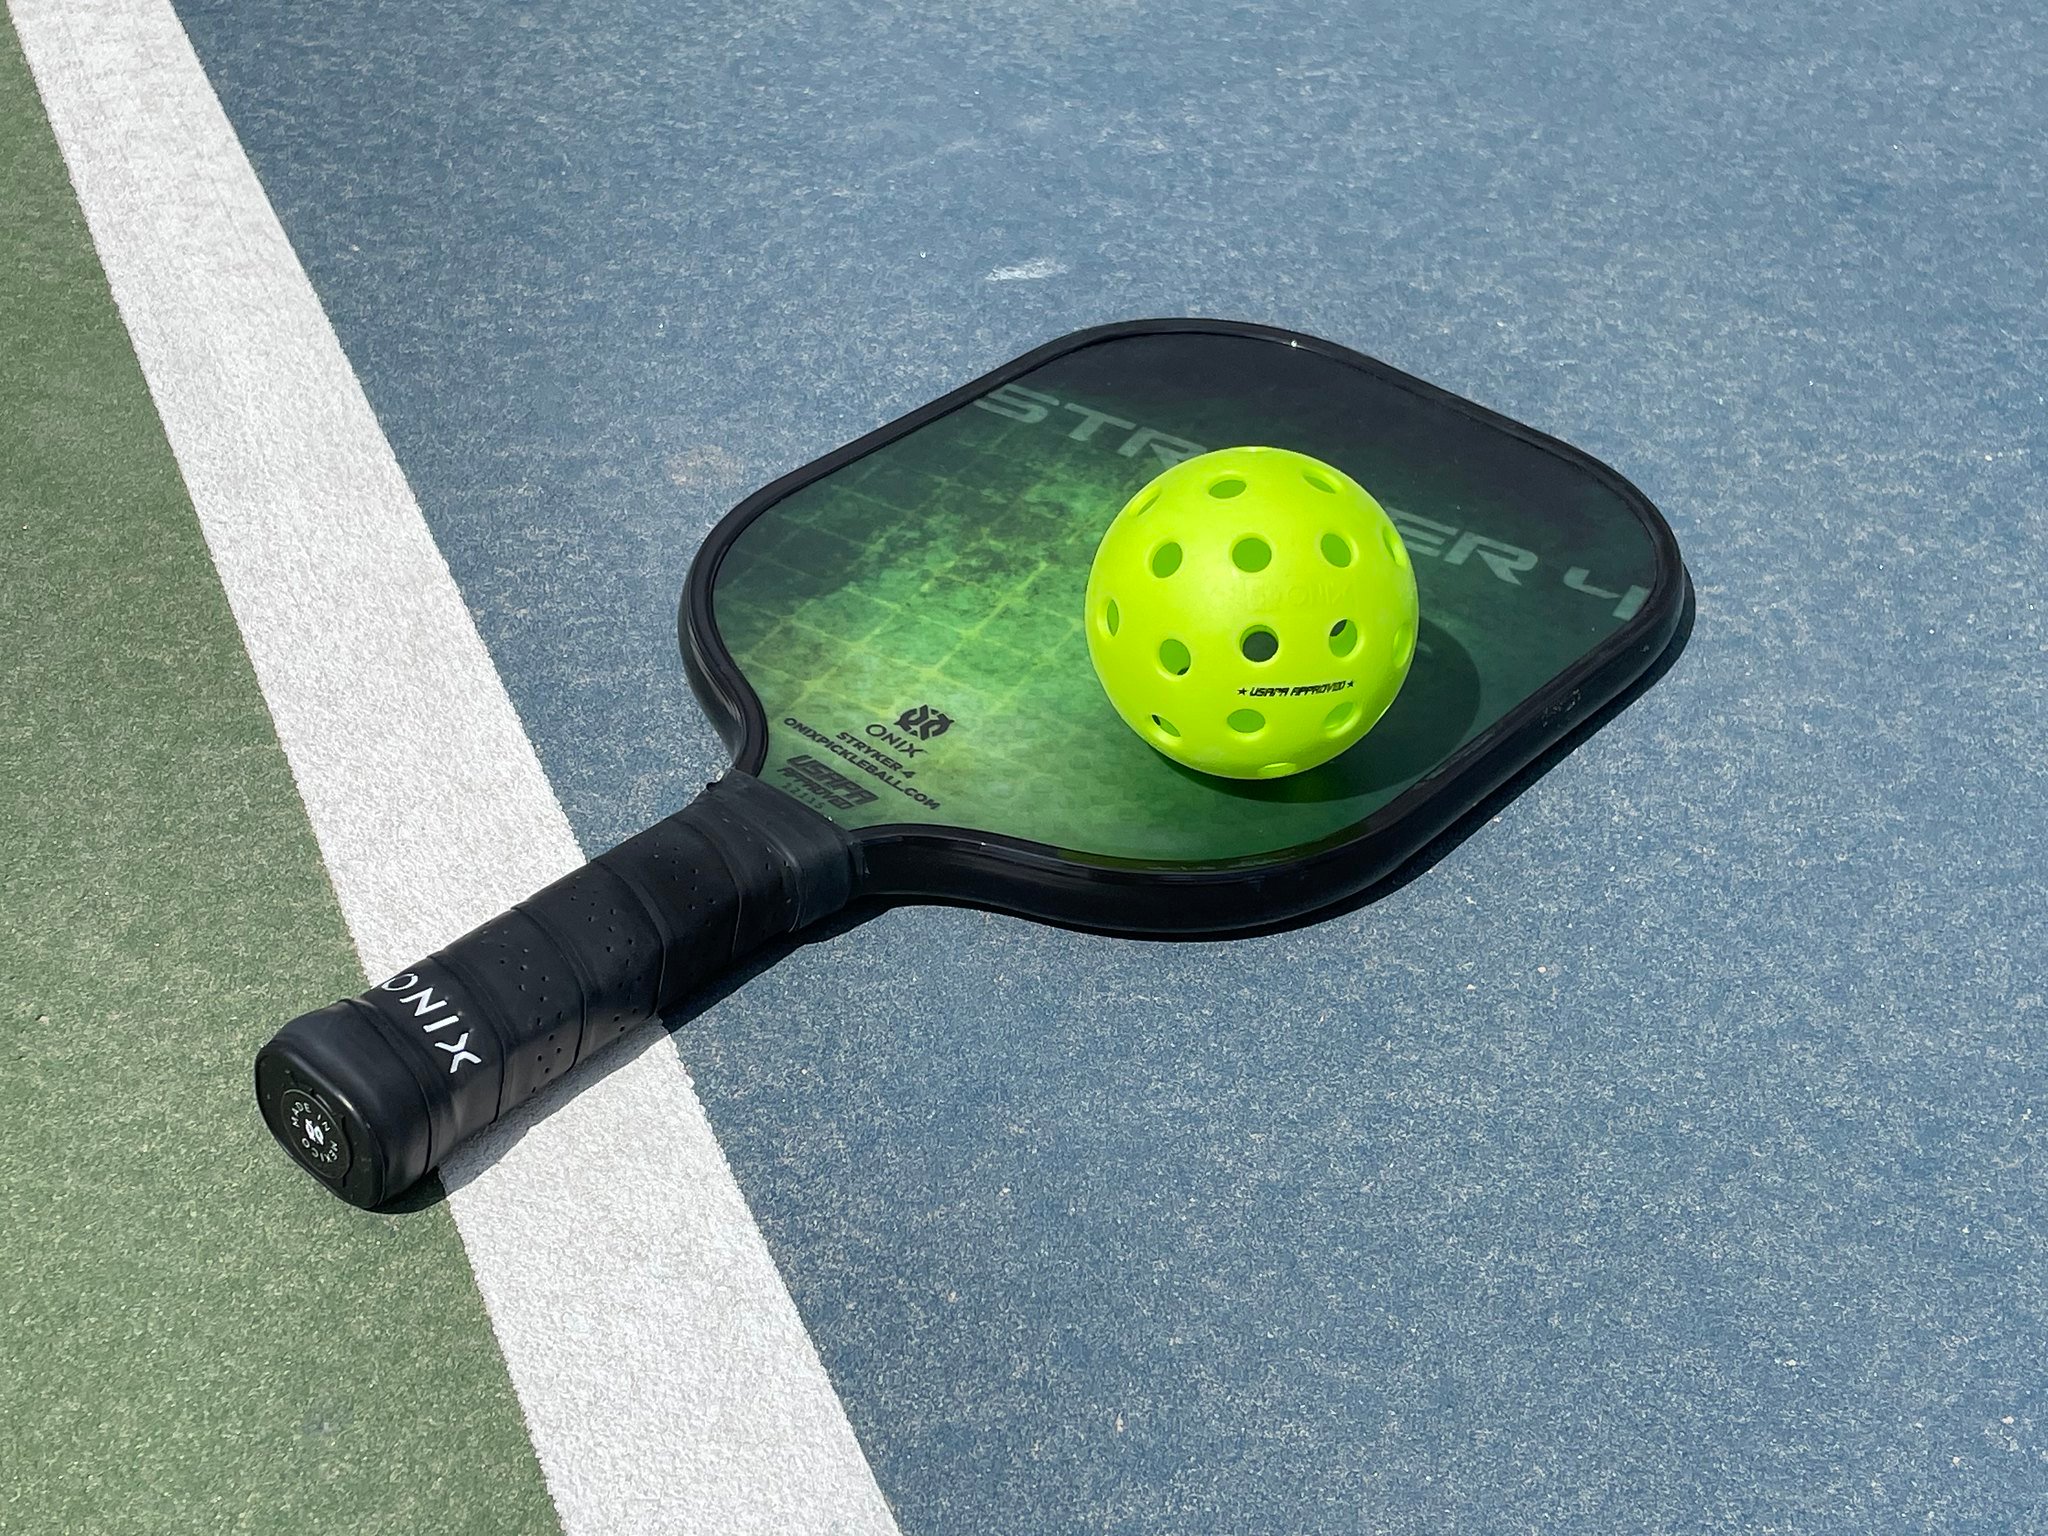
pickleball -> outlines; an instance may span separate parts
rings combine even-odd
[[[1132,730],[1169,758],[1210,775],[1243,779],[1285,777],[1319,766],[1348,749],[1379,721],[1402,688],[1415,654],[1419,601],[1410,557],[1392,521],[1374,497],[1342,470],[1308,455],[1274,447],[1244,446],[1195,455],[1152,478],[1118,513],[1097,547],[1085,596],[1089,655],[1110,702]]]

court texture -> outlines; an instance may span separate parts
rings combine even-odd
[[[1729,11],[1657,4],[961,3],[8,0],[0,24],[0,872],[0,1532],[1143,1533],[2048,1532],[2048,609],[2048,22],[2028,4],[1801,1]],[[955,907],[899,907],[776,953],[514,1116],[393,1210],[355,1210],[290,1165],[254,1110],[251,1056],[286,1017],[361,988],[681,805],[728,761],[677,664],[676,596],[703,535],[755,488],[1065,332],[1135,317],[1199,315],[1283,325],[1352,347],[1580,446],[1642,486],[1674,526],[1698,593],[1691,641],[1666,677],[1394,888],[1318,922],[1222,943],[1119,940]]]

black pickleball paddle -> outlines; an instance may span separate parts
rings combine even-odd
[[[403,1192],[470,1136],[636,1024],[665,1014],[768,940],[801,930],[858,897],[966,902],[1042,920],[1143,935],[1229,933],[1305,916],[1379,882],[1480,800],[1649,673],[1678,639],[1690,587],[1671,533],[1652,504],[1618,475],[1575,449],[1346,349],[1305,336],[1234,323],[1182,320],[1115,325],[1058,340],[763,489],[718,524],[695,560],[681,605],[683,654],[695,692],[731,746],[735,767],[681,811],[362,995],[293,1019],[257,1055],[256,1087],[264,1118],[290,1154],[348,1200],[369,1207]],[[1249,443],[1289,447],[1341,466],[1387,506],[1414,560],[1423,617],[1415,664],[1391,711],[1357,746],[1313,772],[1267,782],[1211,779],[1162,758],[1119,721],[1094,678],[1081,628],[1083,592],[1096,542],[1119,506],[1162,467],[1205,449]]]

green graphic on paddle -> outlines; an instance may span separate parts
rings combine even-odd
[[[712,587],[716,621],[738,666],[759,693],[769,729],[761,777],[850,828],[906,823],[973,827],[1078,853],[1150,861],[1212,861],[1264,854],[1338,834],[1397,798],[1623,627],[1655,585],[1658,552],[1650,530],[1622,494],[1536,440],[1522,439],[1343,361],[1259,340],[1200,333],[1120,337],[1059,356],[785,496],[738,533]],[[1422,620],[1411,674],[1388,713],[1358,745],[1310,772],[1265,782],[1220,780],[1170,763],[1119,721],[1091,670],[1081,623],[1091,557],[1115,512],[1158,471],[1217,445],[1266,442],[1327,460],[1369,488],[1391,516],[1414,563]]]

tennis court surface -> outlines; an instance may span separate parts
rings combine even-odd
[[[0,778],[0,1531],[1464,1533],[2048,1531],[2048,1183],[2043,1171],[2048,525],[2046,25],[2023,7],[1804,4],[1730,18],[1545,0],[1505,12],[1330,13],[1318,6],[368,5],[271,8],[226,0],[9,0],[0,34],[0,645],[9,677]],[[729,761],[676,656],[677,593],[713,525],[776,479],[1067,332],[1154,316],[1220,316],[1330,339],[1584,449],[1649,495],[1685,550],[1697,615],[1670,672],[1369,903],[1240,940],[1148,943],[944,905],[868,910],[753,965],[500,1123],[394,1207],[357,1211],[291,1166],[255,1112],[249,1062],[285,1018],[362,988],[682,805]],[[979,709],[1008,707],[1015,665],[1087,667],[1079,625],[1028,601],[1034,581],[1086,558],[1063,522],[991,533],[945,479],[971,453],[990,497],[1027,453],[1111,517],[1161,435],[1104,409],[1080,365],[800,497],[730,572],[734,640],[803,724],[859,699],[871,668],[906,654]],[[1464,460],[1407,500],[1428,644],[1459,642],[1468,580],[1600,624],[1635,612],[1626,562],[1538,590],[1457,489]],[[846,616],[855,645],[743,605],[843,580],[865,497],[925,507],[940,563]],[[1165,799],[1094,829],[1114,855],[1185,833]],[[1044,753],[1005,762],[1015,807],[1072,809]],[[945,602],[992,565],[1023,595],[1001,624]],[[1125,759],[1104,749],[1071,801],[1116,808]]]

